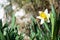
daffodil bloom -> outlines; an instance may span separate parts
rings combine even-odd
[[[50,14],[48,14],[48,9],[45,9],[44,13],[43,11],[39,11],[39,16],[36,17],[41,20],[40,24],[43,24],[45,20],[46,21],[49,23],[50,22],[49,17],[50,19]]]

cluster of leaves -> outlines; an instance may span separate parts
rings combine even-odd
[[[13,15],[12,20],[10,27],[8,23],[6,23],[3,27],[2,24],[2,20],[0,18],[0,40],[23,40],[23,37],[21,33],[19,36],[18,31],[18,26],[15,25],[15,17]]]

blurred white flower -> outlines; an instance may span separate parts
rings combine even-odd
[[[0,19],[2,19],[5,13],[4,8],[0,8]]]
[[[25,22],[26,25],[30,20],[30,18],[23,18],[23,20],[21,21]]]
[[[24,36],[24,40],[30,40],[30,37],[26,35]]]
[[[14,3],[13,5],[12,3],[12,8],[15,12],[16,11],[20,9],[18,5],[19,4]]]
[[[25,10],[23,9],[21,9],[15,13],[15,17],[18,17],[19,18],[25,15]]]
[[[4,25],[6,21],[6,15],[3,7],[0,6],[0,19],[2,19],[2,25]]]
[[[16,6],[14,5],[12,5],[12,9],[15,10],[16,8]]]
[[[46,21],[49,23],[50,22],[49,17],[50,19],[50,14],[48,14],[48,9],[47,9],[43,12],[44,11],[39,11],[39,16],[37,16],[38,19],[42,19],[41,20],[40,24],[43,24],[45,20]]]
[[[0,0],[0,4],[3,4],[5,6],[10,4],[11,3],[7,1],[9,0]]]

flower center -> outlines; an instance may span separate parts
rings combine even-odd
[[[45,21],[47,19],[47,15],[43,12],[41,12],[40,14],[40,18],[41,16]]]

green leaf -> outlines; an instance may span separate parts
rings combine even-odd
[[[56,18],[56,13],[53,3],[51,6],[51,11],[52,9],[51,14],[51,19],[52,31],[52,40],[54,36],[53,37],[54,33],[53,35],[54,32],[54,29],[56,24],[55,24],[57,19]]]
[[[54,5],[52,3],[51,7],[52,13],[54,18],[56,18],[56,13]]]
[[[0,40],[6,40],[4,36],[0,30]]]
[[[13,13],[12,18],[11,27],[13,30],[15,23],[15,17]]]
[[[2,20],[0,18],[0,31],[2,27]]]
[[[52,12],[51,14],[50,18],[51,16],[51,20],[52,30],[52,36],[53,38],[54,26],[54,18]]]
[[[45,28],[49,31],[50,31],[49,28],[48,23],[47,25],[44,21]]]

